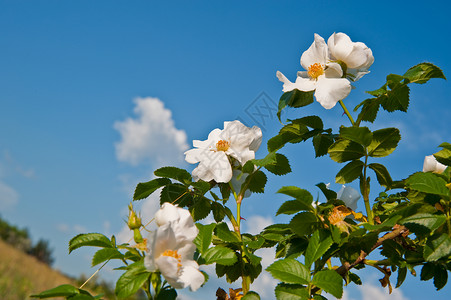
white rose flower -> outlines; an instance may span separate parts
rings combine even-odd
[[[189,211],[186,209],[181,208],[166,201],[155,215],[155,221],[158,226],[162,226],[171,223],[173,228],[176,235],[176,239],[180,242],[188,241],[192,242],[196,237],[198,233],[198,230],[194,223],[193,219]]]
[[[301,91],[311,91],[315,90],[315,98],[324,108],[329,109],[333,108],[339,100],[341,100],[348,96],[351,90],[351,84],[346,78],[342,78],[343,74],[343,70],[339,64],[334,62],[330,62],[329,57],[329,50],[323,38],[315,33],[313,44],[301,55],[301,66],[308,71],[298,72],[298,77],[294,83],[290,82],[281,72],[277,71],[277,76],[280,81],[284,83],[283,88],[284,93],[297,89]]]
[[[350,38],[346,34],[342,33],[335,33],[330,36],[327,43],[329,49],[330,59],[333,61],[340,61],[346,64],[347,69],[346,72],[355,75],[354,81],[356,81],[366,74],[369,73],[368,68],[374,63],[374,58],[371,49],[367,47],[364,43],[358,42],[352,42]]]
[[[353,188],[348,186],[342,185],[341,189],[340,190],[337,194],[337,199],[342,200],[345,204],[346,206],[350,208],[354,211],[356,211],[357,207],[357,202],[360,198],[360,194],[357,190]]]
[[[204,141],[194,140],[193,145],[196,149],[191,149],[185,152],[185,160],[191,164],[200,163],[193,171],[192,174],[195,179],[201,179],[205,181],[209,181],[214,180],[218,182],[226,183],[230,181],[233,175],[232,168],[229,157],[234,158],[239,164],[244,165],[247,161],[255,158],[255,152],[260,146],[262,139],[262,134],[261,129],[256,126],[249,128],[242,124],[239,120],[229,122],[224,122],[224,130],[215,129],[209,134],[208,139]]]
[[[144,264],[148,271],[152,272],[159,271],[170,285],[176,289],[182,289],[188,287],[193,291],[197,290],[204,282],[204,275],[200,272],[197,262],[193,260],[193,257],[196,247],[192,241],[182,240],[177,239],[178,234],[174,229],[173,224],[169,222],[160,227],[148,237],[148,242],[147,254],[144,259]]]
[[[436,160],[436,158],[432,155],[430,155],[425,157],[423,167],[423,172],[429,172],[431,171],[435,173],[442,173],[447,167]]]

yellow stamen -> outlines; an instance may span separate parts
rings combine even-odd
[[[318,63],[317,63],[310,65],[308,68],[308,76],[313,79],[317,79],[319,76],[324,74],[324,69],[322,65]]]
[[[224,152],[228,150],[230,146],[230,143],[227,141],[223,140],[219,140],[216,145],[216,146],[217,151],[224,151]]]
[[[178,263],[177,265],[179,269],[182,266],[181,261],[181,256],[182,255],[178,254],[177,250],[166,250],[162,255],[162,256],[175,257],[173,258],[177,259]]]

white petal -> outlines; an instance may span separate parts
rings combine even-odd
[[[278,70],[276,74],[279,80],[284,83],[283,86],[283,92],[288,92],[293,90],[294,89],[295,89],[294,85],[295,84],[290,81],[279,71]]]
[[[315,33],[314,37],[314,41],[310,47],[302,54],[301,59],[301,63],[302,67],[306,70],[313,64],[318,63],[324,66],[328,59],[328,49],[327,45],[322,37]]]
[[[343,71],[341,66],[337,63],[329,63],[327,66],[326,70],[325,68],[325,76],[328,78],[341,78],[343,75]]]
[[[339,100],[341,100],[348,96],[351,90],[350,82],[346,79],[342,78],[328,78],[321,76],[318,78],[317,87],[315,93],[315,98],[324,108],[329,109],[333,108]]]
[[[179,210],[184,210],[170,203],[166,202],[161,207],[157,212],[155,215],[155,221],[158,226],[161,226],[166,224],[170,222],[178,222],[180,218],[178,209]]]
[[[155,264],[154,249],[153,251],[155,240],[156,232],[151,232],[148,236],[147,243],[148,247],[147,248],[146,255],[144,259],[144,264],[147,270],[151,272],[155,272],[158,268]]]
[[[179,289],[187,287],[183,281],[179,280],[180,271],[179,261],[173,257],[169,256],[160,256],[155,260],[159,270],[166,280],[174,289]]]
[[[215,147],[216,143],[221,139],[220,137],[222,132],[223,131],[219,129],[215,129],[209,133],[207,140],[203,141],[195,140],[193,142],[193,146],[197,148],[208,149],[212,148],[210,147]]]
[[[197,268],[193,266],[184,266],[182,270],[182,273],[179,280],[184,283],[185,287],[190,287],[191,291],[196,291],[204,283],[205,279],[204,275]]]
[[[301,91],[311,91],[315,89],[317,84],[317,80],[314,80],[309,78],[297,77],[296,81],[294,84],[294,88],[295,88]]]
[[[154,257],[158,257],[168,249],[174,249],[177,247],[177,243],[173,229],[170,223],[169,223],[157,228],[152,246],[153,253],[152,253]]]
[[[353,49],[351,53],[346,57],[343,60],[346,64],[348,68],[354,68],[356,69],[365,67],[368,68],[370,67],[374,60],[374,57],[372,56],[372,52],[365,44],[358,42],[360,43],[354,43]]]
[[[226,154],[222,151],[209,151],[207,155],[204,156],[198,167],[193,170],[192,174],[202,180],[207,181],[214,180],[217,182],[229,182],[232,177],[232,168]]]
[[[340,60],[344,61],[345,58],[352,52],[353,48],[353,43],[350,38],[346,34],[342,33],[333,33],[328,40],[328,45],[330,52],[330,53],[336,60]]]
[[[253,132],[254,137],[252,142],[249,147],[250,150],[256,152],[259,148],[262,142],[262,131],[259,127],[255,126],[254,125],[251,129]]]
[[[426,156],[424,161],[423,168],[423,172],[429,172],[442,173],[447,167],[436,160],[436,158],[432,155],[428,155],[430,156]]]
[[[211,151],[210,150],[202,148],[201,149],[197,148],[188,150],[184,153],[185,155],[185,160],[189,163],[194,164],[200,162],[205,155],[205,152]]]
[[[358,191],[351,187],[343,185],[339,192],[337,194],[337,199],[339,199],[343,201],[346,205],[346,206],[350,208],[354,211],[356,211],[357,207],[357,202],[360,198],[360,194]]]

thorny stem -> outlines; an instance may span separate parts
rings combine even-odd
[[[345,113],[349,119],[352,125],[353,125],[354,127],[355,123],[350,113],[344,104],[342,100],[339,100],[339,102]]]

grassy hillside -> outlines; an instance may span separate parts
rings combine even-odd
[[[52,269],[46,264],[41,262],[34,257],[28,255],[6,243],[0,239],[0,299],[17,300],[31,299],[28,296],[34,293],[38,293],[62,284],[73,284],[72,280],[58,272]]]

